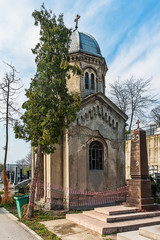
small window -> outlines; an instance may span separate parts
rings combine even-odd
[[[87,71],[85,74],[85,89],[89,89],[89,75]]]
[[[91,90],[95,90],[95,85],[94,74],[92,72],[91,77]]]
[[[94,141],[90,144],[89,151],[89,170],[103,170],[103,146],[100,142],[96,141]]]

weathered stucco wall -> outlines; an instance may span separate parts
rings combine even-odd
[[[78,92],[82,98],[81,110],[77,114],[76,119],[65,132],[58,145],[56,145],[56,150],[54,154],[46,155],[44,157],[44,183],[47,183],[47,188],[45,185],[44,198],[47,208],[52,208],[52,188],[55,186],[64,188],[64,193],[65,203],[62,201],[63,204],[66,204],[66,208],[69,209],[69,189],[84,191],[104,191],[118,187],[124,186],[125,181],[124,136],[125,121],[127,120],[127,116],[106,97],[104,96],[105,90],[105,75],[108,69],[104,57],[98,57],[79,52],[70,55],[70,61],[72,65],[77,65],[81,70],[81,75],[75,75],[71,74],[71,78],[67,82],[67,86],[70,92]],[[104,170],[89,170],[89,147],[92,141],[98,141],[102,143],[104,152],[103,159]],[[85,89],[85,72],[87,71],[89,75],[89,89]],[[91,89],[91,74],[94,74],[95,80],[95,90]],[[33,160],[33,169],[34,167],[35,160]]]
[[[148,136],[146,138],[147,145],[148,161],[148,163],[149,167],[154,166],[158,166],[158,171],[160,174],[160,134],[156,135]],[[131,140],[127,140],[126,143],[125,153],[126,171],[126,180],[131,178],[130,175],[130,162],[131,144]]]
[[[81,110],[77,115],[77,121],[74,122],[69,130],[69,146],[70,152],[69,156],[70,162],[70,187],[74,189],[93,191],[104,191],[108,189],[111,189],[125,185],[124,184],[124,142],[124,126],[125,122],[112,110],[107,105],[97,99],[96,102],[92,102],[81,109]],[[101,142],[104,148],[104,170],[89,170],[89,146],[92,141],[97,141]]]

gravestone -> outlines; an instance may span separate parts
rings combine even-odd
[[[15,176],[14,183],[16,186],[18,179],[17,175],[18,173],[18,168],[16,167]]]
[[[7,175],[6,173],[8,180],[10,180],[10,171],[7,171]]]
[[[27,179],[29,179],[30,174],[30,170],[27,170]]]
[[[138,128],[132,132],[131,139],[131,164],[130,168],[131,180],[129,180],[128,193],[127,199],[126,201],[126,205],[132,207],[139,207],[139,208],[151,211],[153,210],[157,210],[157,206],[154,202],[151,191],[151,183],[149,179],[148,178],[148,160],[147,156],[146,137],[146,132],[143,130],[139,128],[139,124],[140,122],[138,121]]]
[[[21,168],[20,171],[20,182],[23,181],[22,170]]]

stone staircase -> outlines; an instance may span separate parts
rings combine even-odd
[[[139,231],[134,231],[122,233],[117,234],[117,240],[160,240],[160,225],[154,225],[156,226],[151,226],[147,227],[139,228]]]
[[[110,207],[106,207],[96,208],[94,210],[88,211],[84,211],[83,213],[77,214],[68,214],[66,215],[66,219],[67,219],[78,224],[90,229],[101,234],[111,234],[117,232],[125,232],[129,231],[138,230],[139,228],[140,227],[151,226],[155,225],[160,224],[160,211],[148,212],[140,212],[138,208],[119,206],[114,206]],[[145,240],[145,238],[133,238],[136,240],[140,239],[144,239]],[[128,238],[118,238],[120,239],[124,239],[126,240]]]

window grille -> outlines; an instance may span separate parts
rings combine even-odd
[[[102,143],[101,143],[97,141],[93,141],[90,145],[89,150],[89,170],[103,170],[103,147]]]

